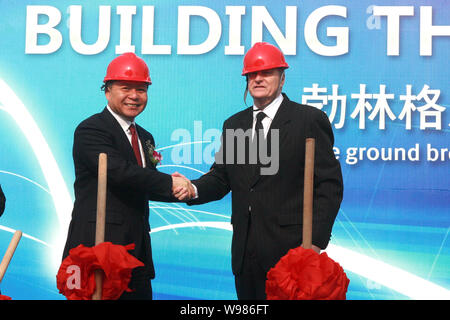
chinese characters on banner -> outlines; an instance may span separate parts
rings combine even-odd
[[[366,129],[366,119],[373,121],[378,117],[378,127],[381,131],[386,129],[386,119],[401,121],[404,125],[406,130],[412,130],[413,117],[419,117],[419,126],[420,130],[431,129],[438,130],[442,130],[442,115],[446,108],[437,104],[441,91],[438,89],[431,89],[426,83],[418,94],[414,94],[412,85],[408,84],[405,89],[405,94],[397,95],[402,104],[402,109],[396,116],[390,107],[390,102],[394,102],[395,96],[393,93],[386,93],[386,84],[380,84],[378,93],[368,93],[366,90],[366,84],[359,84],[359,93],[353,93],[350,95],[351,99],[357,101],[350,114],[350,118],[358,120],[358,126],[360,130]],[[330,121],[336,129],[340,129],[344,127],[345,119],[347,113],[352,106],[346,95],[339,95],[339,84],[333,84],[329,95],[328,89],[324,87],[319,87],[319,84],[313,82],[312,87],[303,88],[302,103],[311,105],[326,112]]]

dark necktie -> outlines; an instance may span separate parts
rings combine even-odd
[[[262,124],[262,120],[267,116],[264,112],[259,112],[256,116],[257,122],[256,120],[255,131],[256,139],[259,139],[259,134],[261,134],[261,137],[264,138],[264,128]]]
[[[257,122],[256,120],[255,130],[254,141],[253,141],[256,145],[256,150],[257,154],[256,155],[257,163],[255,167],[255,174],[259,174],[260,164],[261,166],[260,155],[260,149],[261,143],[265,143],[264,128],[262,124],[262,120],[267,116],[264,112],[259,112],[256,116]]]
[[[138,163],[140,167],[144,166],[142,164],[142,160],[139,147],[138,139],[135,126],[134,124],[131,124],[129,128],[130,131],[132,136],[131,143],[132,141],[132,147]]]

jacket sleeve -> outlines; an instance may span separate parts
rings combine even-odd
[[[225,162],[225,156],[226,152],[225,147],[226,145],[225,136],[222,132],[222,140],[219,152],[216,153],[215,157],[215,161],[208,172],[196,180],[192,180],[192,183],[196,186],[198,198],[192,200],[187,203],[189,205],[194,205],[206,203],[208,202],[222,199],[230,190],[230,185],[227,173],[227,170]],[[225,123],[224,125],[223,132],[225,132]]]
[[[106,129],[90,123],[82,123],[76,130],[74,136],[74,143],[73,154],[75,163],[82,163],[84,167],[92,173],[97,173],[99,153],[106,153],[108,157],[107,162],[107,174],[108,184],[140,192],[144,192],[148,195],[149,199],[161,201],[172,201],[172,179],[170,175],[158,171],[150,168],[143,168],[124,157],[115,144],[113,135]]]
[[[336,158],[333,151],[334,137],[330,123],[326,114],[319,110],[315,109],[312,115],[310,125],[310,136],[315,138],[315,156],[314,179],[313,219],[313,244],[323,249],[327,246],[330,239],[332,228],[336,217],[338,213],[343,196],[343,184],[340,163]]]

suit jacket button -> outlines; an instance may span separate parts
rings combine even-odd
[[[249,208],[248,209],[250,213],[251,211],[251,206],[249,204]]]

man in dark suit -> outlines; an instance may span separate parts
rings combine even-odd
[[[6,198],[1,187],[1,184],[0,187],[0,215],[1,217],[5,209]]]
[[[290,101],[282,91],[285,79],[284,69],[289,68],[280,49],[267,43],[256,43],[245,56],[243,74],[247,79],[247,89],[253,98],[254,105],[232,116],[224,122],[221,149],[216,156],[216,161],[209,172],[191,183],[197,188],[196,197],[187,204],[200,204],[220,199],[232,190],[232,211],[231,222],[233,226],[232,249],[232,269],[235,276],[236,291],[239,299],[266,299],[265,288],[266,274],[288,250],[302,244],[302,223],[305,141],[307,137],[314,137],[316,142],[314,184],[313,249],[318,252],[326,247],[329,241],[333,224],[341,203],[343,192],[342,178],[340,165],[333,152],[333,134],[327,115],[318,109]],[[258,151],[259,156],[266,155],[265,159],[252,164],[252,147],[258,139],[257,145],[262,146],[266,143],[271,154]],[[247,138],[242,149],[242,133]],[[244,152],[245,161],[240,153]]]
[[[107,190],[105,240],[119,245],[135,244],[135,249],[129,252],[144,263],[144,267],[139,267],[133,270],[129,286],[134,292],[125,292],[121,298],[126,299],[152,299],[151,279],[155,277],[149,232],[149,200],[168,201],[176,200],[172,193],[183,199],[183,192],[187,192],[186,183],[181,179],[157,171],[156,166],[157,160],[152,153],[155,143],[152,135],[134,122],[135,118],[145,109],[147,102],[147,89],[151,82],[147,64],[133,53],[126,53],[114,59],[109,65],[103,87],[108,104],[103,111],[92,116],[80,123],[74,134],[73,156],[76,176],[74,185],[75,199],[73,211],[63,258],[68,255],[69,250],[79,245],[93,246],[95,241],[95,227],[97,200],[98,170],[98,153],[107,153]]]

